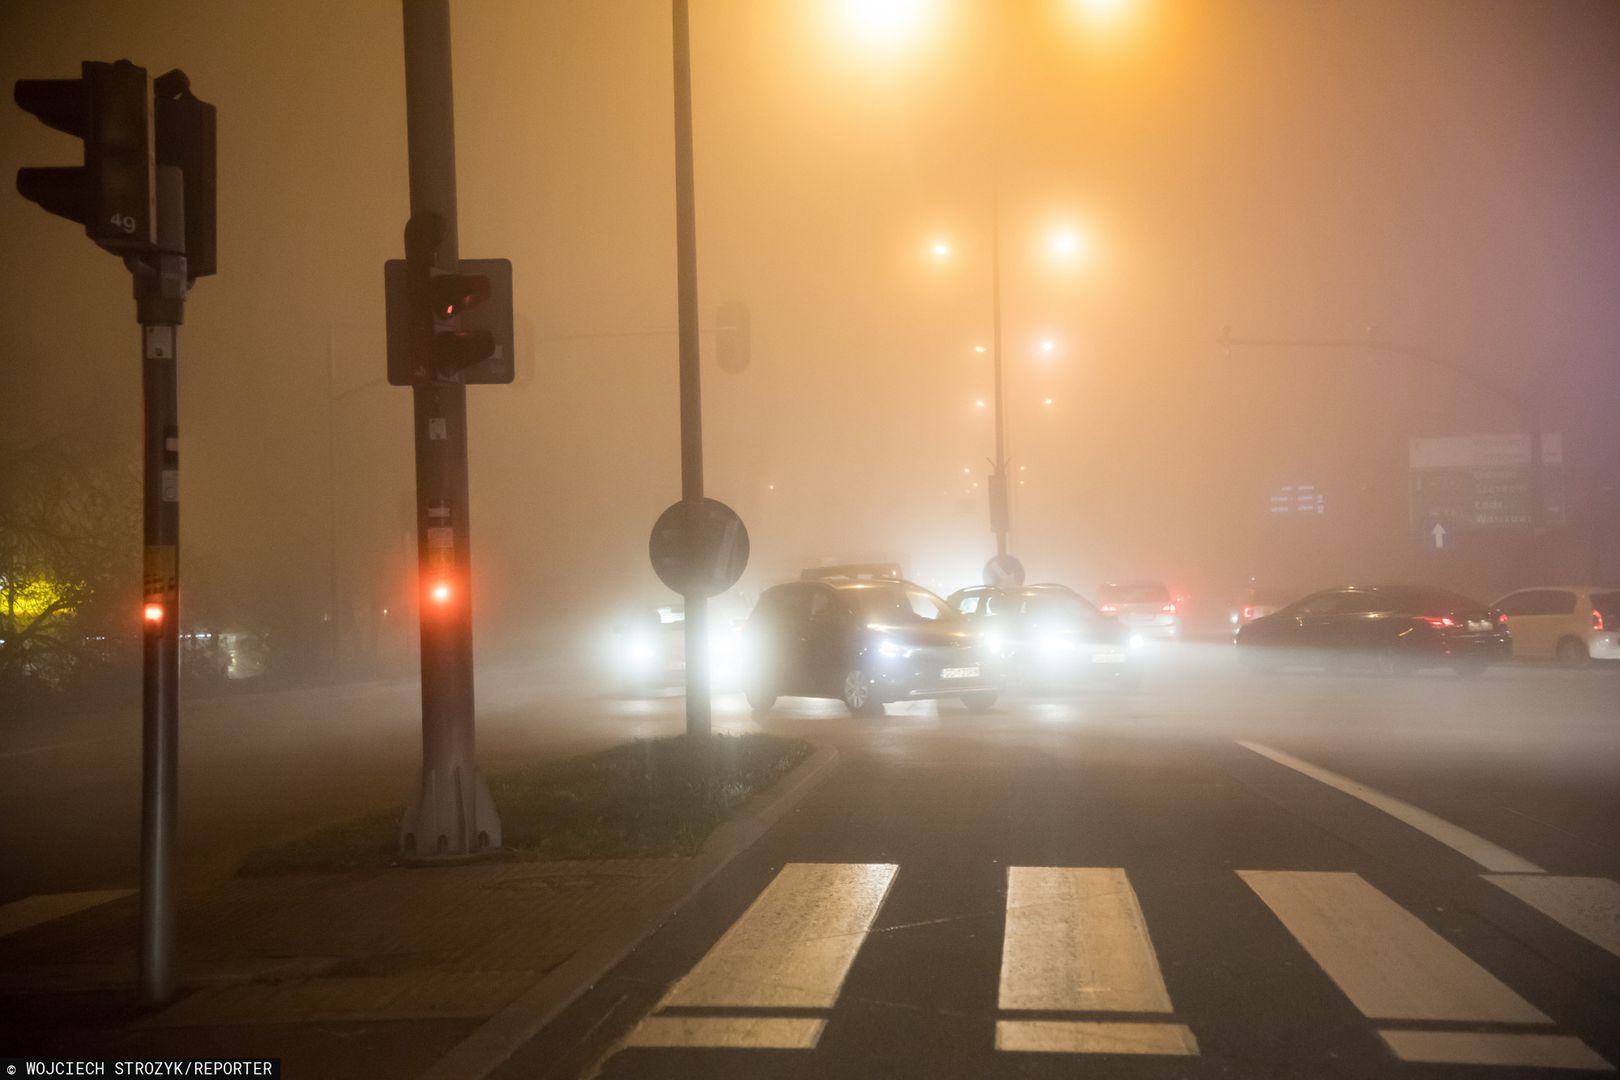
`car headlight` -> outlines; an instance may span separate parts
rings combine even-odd
[[[1068,651],[1073,648],[1073,643],[1064,637],[1057,635],[1048,635],[1041,640],[1041,651],[1047,654],[1054,654]]]
[[[1141,633],[1133,633],[1128,640],[1129,647],[1133,649],[1140,649],[1146,646],[1146,639]]]
[[[643,640],[634,640],[627,645],[626,652],[626,658],[633,666],[642,666],[653,660],[656,653],[651,644]]]
[[[894,641],[886,639],[879,642],[878,651],[881,656],[892,659],[909,657],[914,650],[905,647]]]
[[[983,646],[991,655],[998,656],[1002,653],[1004,643],[1001,635],[992,632],[983,635]]]

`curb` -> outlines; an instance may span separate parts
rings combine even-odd
[[[487,1076],[657,930],[719,872],[781,819],[818,785],[838,762],[837,748],[823,745],[799,766],[751,812],[720,825],[685,869],[671,875],[643,905],[616,931],[605,934],[546,975],[484,1023],[419,1076],[419,1080],[465,1080]]]

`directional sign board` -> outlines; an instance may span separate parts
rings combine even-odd
[[[1508,435],[1414,438],[1410,443],[1411,519],[1419,540],[1434,548],[1433,524],[1440,523],[1451,536],[1464,531],[1529,527],[1533,521],[1530,436]],[[1557,525],[1564,518],[1561,435],[1552,433],[1543,436],[1541,488],[1544,523]]]
[[[1450,553],[1455,551],[1458,545],[1457,540],[1461,530],[1455,523],[1448,526],[1446,522],[1440,519],[1431,517],[1425,520],[1419,529],[1420,537],[1425,546],[1438,553]]]
[[[685,502],[678,501],[667,508],[656,521],[649,540],[649,554],[655,572],[665,585],[684,596],[712,597],[723,593],[737,582],[746,566],[749,554],[749,537],[741,519],[730,507],[717,500],[705,498],[695,515]]]
[[[1025,582],[1025,570],[1020,560],[1010,554],[1002,554],[991,558],[985,565],[983,571],[983,580],[986,585],[997,587],[1019,587]]]

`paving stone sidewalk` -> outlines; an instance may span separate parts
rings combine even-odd
[[[423,1070],[464,1036],[596,939],[625,932],[665,883],[691,859],[557,862],[510,862],[295,877],[235,879],[183,899],[179,910],[179,994],[166,1009],[147,1013],[135,1007],[132,994],[138,933],[138,903],[133,895],[0,938],[0,1055],[69,1053],[86,1056],[144,1053],[183,1056],[266,1053],[281,1058],[285,1077],[412,1076]]]

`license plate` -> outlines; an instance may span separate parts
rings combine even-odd
[[[1471,632],[1483,632],[1491,629],[1491,623],[1487,620],[1467,620],[1467,629]]]
[[[974,666],[946,668],[942,669],[941,677],[946,679],[961,678],[971,678],[978,677],[980,673],[980,667]]]
[[[1121,663],[1125,661],[1125,654],[1117,652],[1110,652],[1106,653],[1095,653],[1092,657],[1092,662],[1101,664],[1114,663]]]

